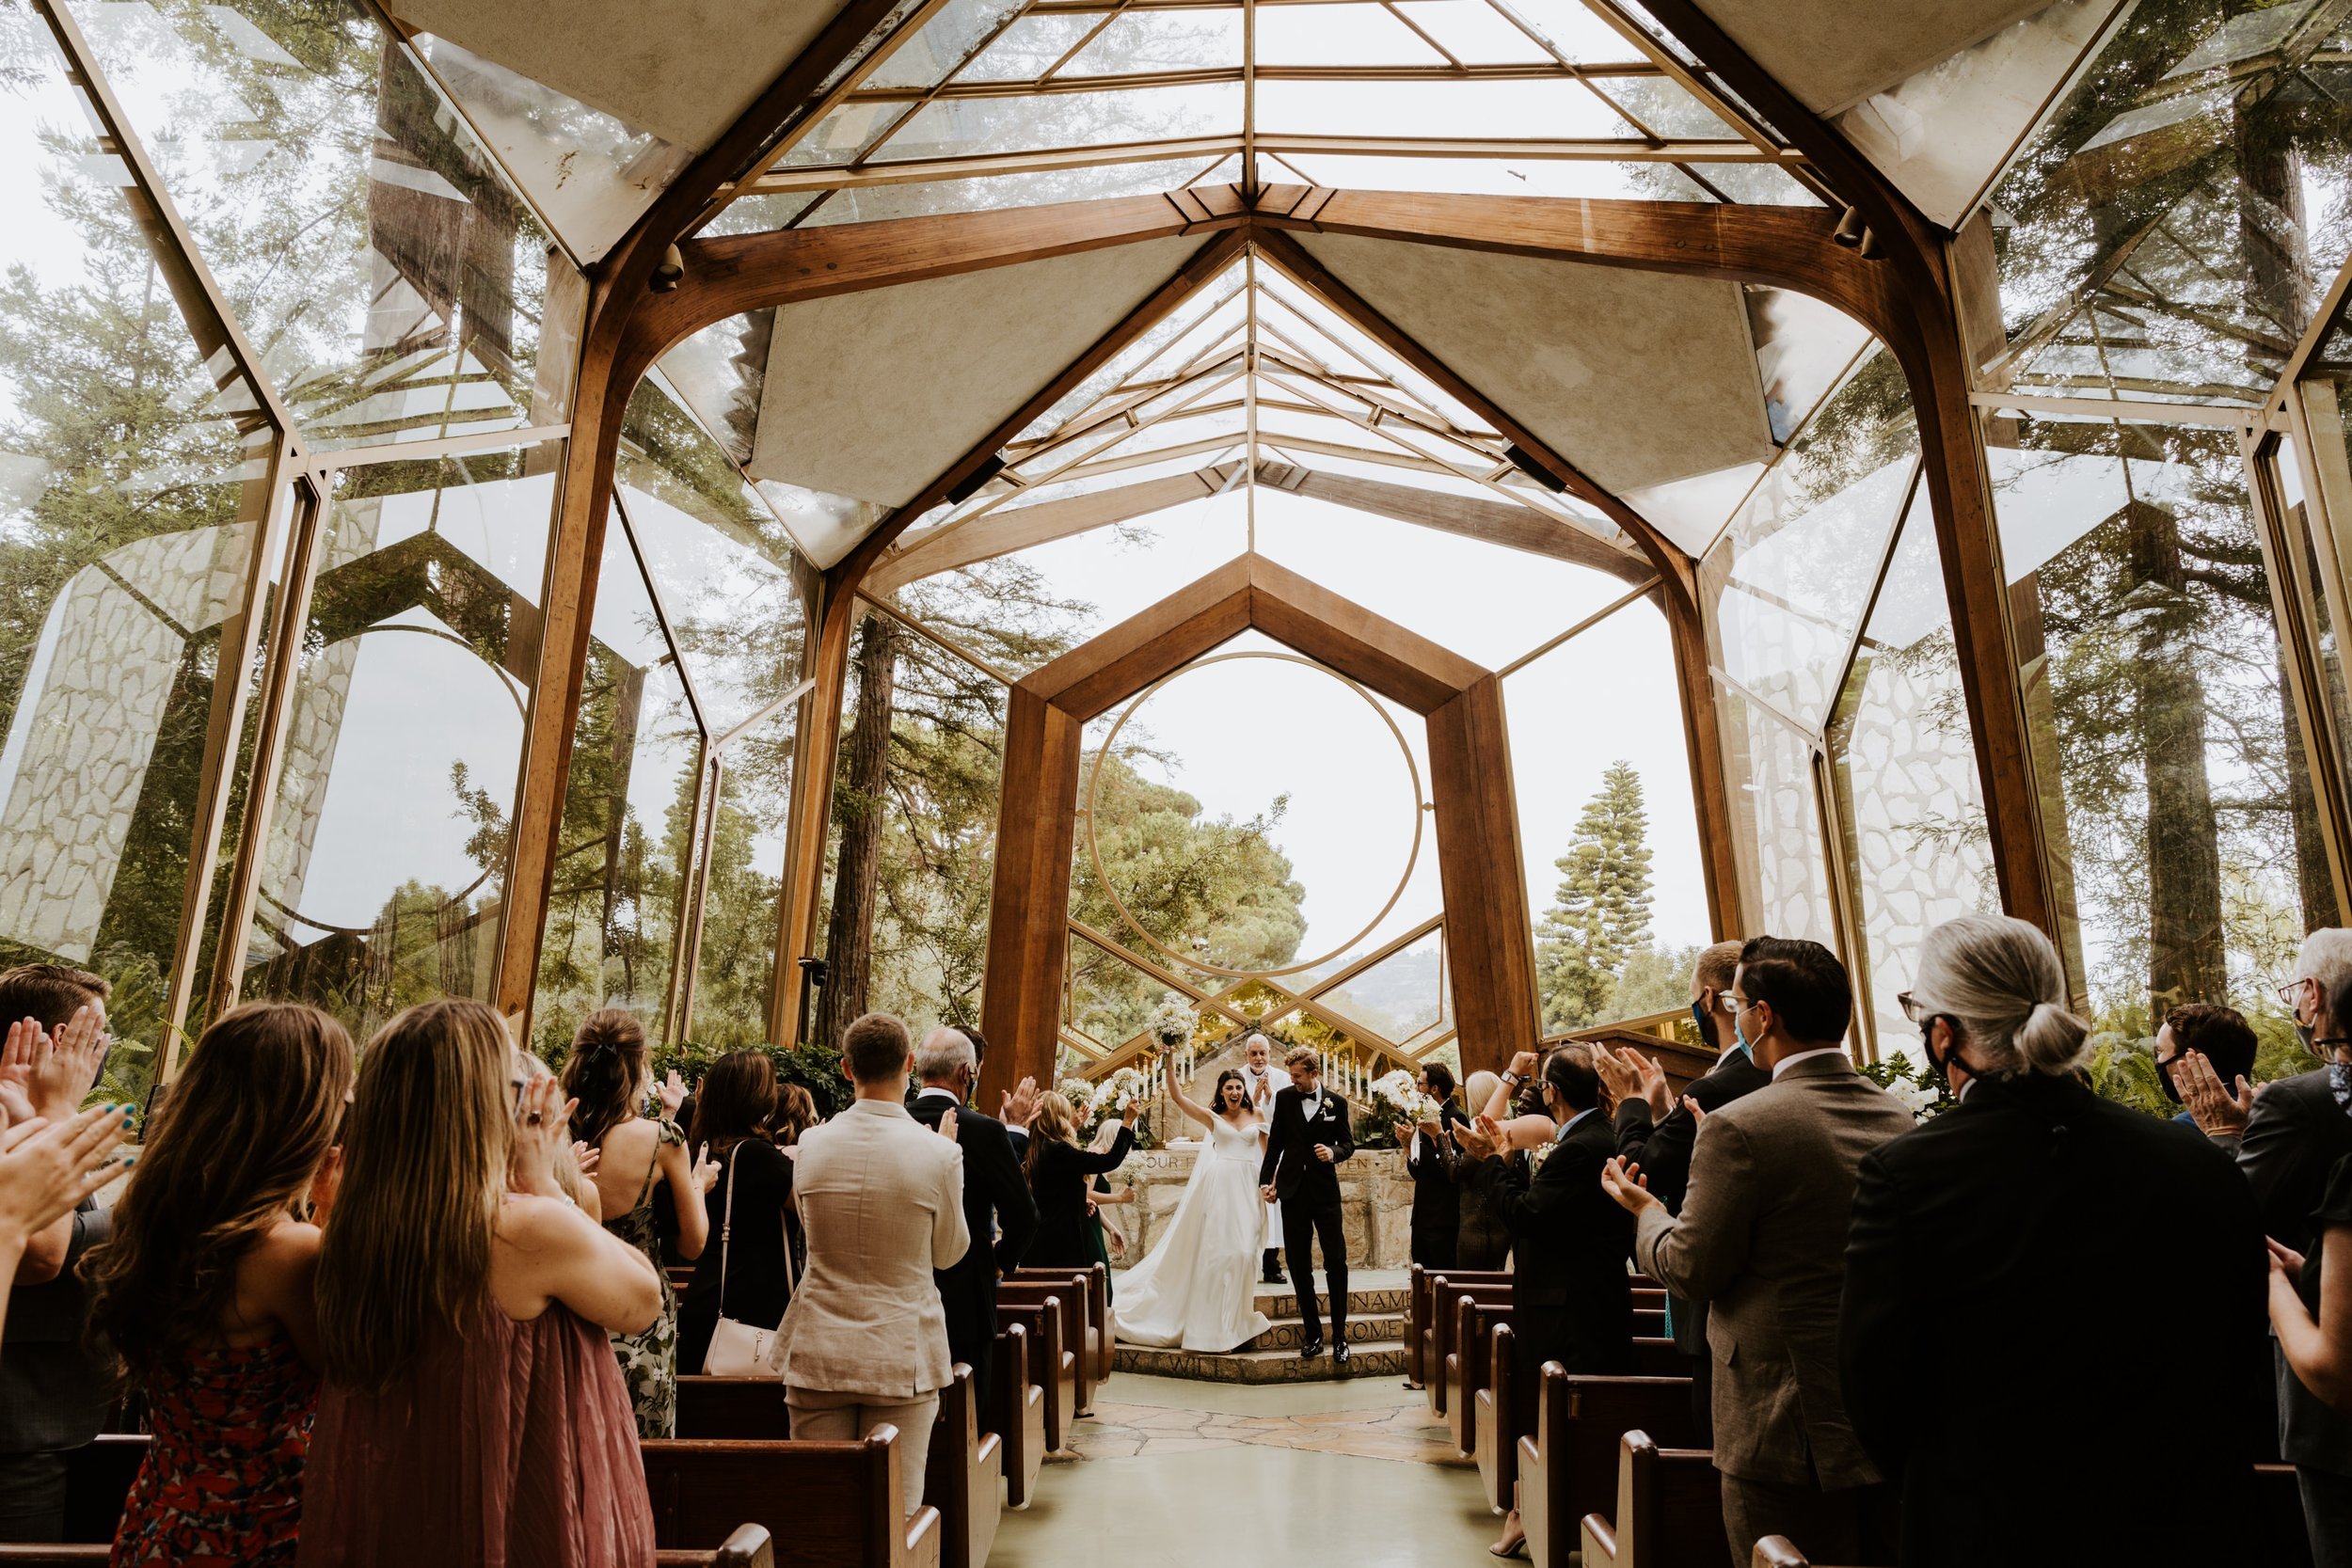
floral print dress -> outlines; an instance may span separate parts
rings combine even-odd
[[[660,1281],[662,1305],[659,1318],[641,1334],[612,1334],[612,1344],[628,1387],[640,1438],[669,1438],[675,1435],[676,1395],[677,1297],[662,1264],[661,1249],[654,1218],[653,1200],[659,1171],[659,1150],[632,1209],[606,1222],[606,1229],[643,1251],[654,1264]],[[684,1145],[686,1136],[675,1120],[665,1117],[659,1122],[659,1146]]]
[[[320,1377],[300,1356],[290,1338],[280,1332],[254,1345],[197,1351],[185,1368],[147,1381],[152,1443],[129,1493],[110,1559],[113,1567],[207,1560],[269,1565],[294,1562],[302,1497],[302,1477],[320,1393]]]

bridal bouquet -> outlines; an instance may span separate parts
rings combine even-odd
[[[1392,1138],[1396,1127],[1416,1125],[1421,1121],[1437,1119],[1439,1114],[1438,1101],[1419,1090],[1415,1074],[1398,1068],[1372,1081],[1369,1097],[1383,1129]]]
[[[1199,1026],[1199,1015],[1176,992],[1165,993],[1163,1000],[1146,1021],[1143,1029],[1147,1052],[1155,1054],[1165,1052],[1173,1052],[1190,1042]]]

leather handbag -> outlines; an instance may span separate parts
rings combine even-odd
[[[740,1140],[729,1153],[727,1198],[723,1210],[721,1269],[718,1289],[722,1310],[715,1325],[702,1370],[706,1375],[734,1377],[771,1375],[770,1359],[781,1323],[767,1328],[724,1315],[724,1294],[736,1184],[734,1168],[742,1145]],[[794,1288],[791,1249],[787,1231],[784,1250],[788,1296]]]

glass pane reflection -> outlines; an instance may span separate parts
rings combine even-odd
[[[244,994],[304,999],[334,1012],[361,1036],[404,1006],[440,996],[489,996],[515,784],[551,503],[555,449],[347,469],[324,517],[310,618],[296,663],[285,752],[246,958]]]

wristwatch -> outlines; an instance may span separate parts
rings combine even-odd
[[[1501,1075],[1501,1081],[1504,1084],[1515,1087],[1526,1081],[1521,1075],[1507,1070]]]

